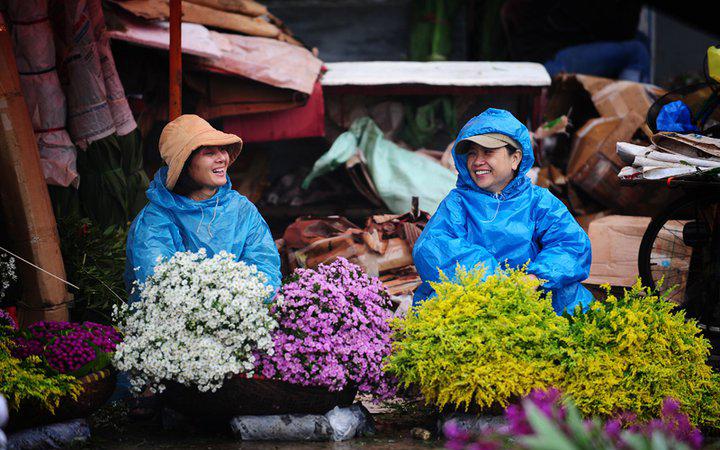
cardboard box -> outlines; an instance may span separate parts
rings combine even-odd
[[[592,261],[589,278],[585,282],[598,285],[607,283],[613,286],[621,286],[630,287],[635,283],[638,276],[638,256],[641,240],[650,222],[650,218],[643,217],[611,215],[592,221],[589,227],[589,233],[592,249]]]
[[[593,222],[609,215],[609,211],[601,211],[596,213],[586,214],[575,217],[576,220],[586,233],[589,232],[589,225]]]
[[[590,276],[584,283],[598,285],[607,283],[616,287],[631,287],[639,276],[638,262],[640,245],[644,234],[650,222],[650,218],[644,217],[612,215],[592,221],[589,227],[589,233],[592,249],[592,259]],[[655,281],[664,276],[669,282],[665,283],[664,289],[677,286],[670,296],[670,300],[680,304],[684,301],[684,286],[688,277],[692,249],[684,244],[682,238],[685,221],[675,221],[668,223],[660,232],[654,243],[651,253],[651,264],[658,269],[652,274]]]
[[[571,178],[572,183],[579,188],[603,206],[618,212],[632,212],[641,214],[646,213],[647,209],[644,205],[648,190],[641,186],[622,186],[618,174],[621,167],[602,153],[594,153],[587,161]]]
[[[617,142],[629,142],[637,130],[644,122],[644,118],[637,113],[631,112],[623,117],[602,117],[589,120],[575,135],[567,168],[567,173],[570,178],[582,168],[595,153],[601,152],[609,159],[619,166],[624,165],[617,155],[616,148]]]
[[[644,117],[653,102],[646,89],[645,85],[638,83],[627,81],[618,81],[607,85],[598,91],[592,94],[592,100],[600,115],[605,117],[618,116],[624,116],[632,112],[640,115]]]

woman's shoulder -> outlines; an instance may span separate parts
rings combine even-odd
[[[562,204],[562,201],[559,199],[546,188],[531,184],[531,188],[528,191],[532,197],[532,200],[539,206],[553,206],[558,204]]]
[[[232,189],[227,192],[226,197],[224,201],[228,208],[232,209],[236,209],[239,213],[253,213],[258,211],[256,206],[246,197],[237,191]]]
[[[154,203],[148,203],[137,215],[133,221],[130,228],[130,234],[136,234],[151,229],[163,228],[173,226],[174,223],[171,216],[171,212],[167,209]]]
[[[542,220],[549,217],[562,218],[571,217],[568,208],[562,201],[546,188],[533,185],[531,191],[532,198],[528,204],[532,209],[534,217],[538,220]]]

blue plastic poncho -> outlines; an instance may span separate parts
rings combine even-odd
[[[505,110],[489,109],[468,122],[460,132],[452,151],[458,174],[456,186],[443,201],[414,246],[413,255],[415,264],[423,282],[415,293],[414,305],[435,294],[428,281],[439,281],[438,269],[449,276],[454,275],[457,263],[469,269],[481,263],[487,268],[486,277],[507,264],[511,267],[519,267],[529,262],[527,272],[547,281],[543,287],[552,292],[553,309],[559,314],[566,310],[572,313],[577,305],[587,306],[592,300],[592,294],[579,283],[588,277],[591,259],[591,250],[589,238],[561,202],[547,190],[533,185],[526,175],[534,161],[528,129]],[[467,166],[467,154],[456,154],[457,143],[467,137],[487,133],[501,133],[513,138],[522,145],[523,155],[518,174],[500,194],[493,194],[478,187],[471,178]]]
[[[147,191],[149,202],[132,223],[127,240],[125,280],[129,293],[135,280],[142,282],[153,272],[158,256],[168,258],[178,251],[196,251],[205,247],[208,257],[223,250],[236,255],[237,259],[248,264],[253,264],[268,277],[269,283],[277,290],[280,285],[280,258],[268,227],[254,205],[246,198],[231,188],[230,180],[211,198],[201,201],[195,201],[169,191],[165,186],[167,167],[163,167],[156,174]]]

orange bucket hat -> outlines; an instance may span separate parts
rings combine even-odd
[[[186,114],[178,117],[165,126],[160,136],[159,149],[161,157],[168,166],[166,185],[167,189],[172,190],[180,175],[186,161],[193,151],[202,146],[227,146],[231,165],[242,149],[243,144],[240,137],[217,130],[210,125],[207,121],[196,115]]]

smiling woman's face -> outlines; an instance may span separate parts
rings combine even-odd
[[[208,146],[200,149],[191,161],[188,167],[188,175],[199,185],[207,189],[216,189],[226,184],[227,180],[226,175],[229,162],[229,153],[224,147]]]
[[[522,159],[522,153],[519,149],[510,155],[507,147],[493,148],[494,149],[483,147],[473,142],[471,143],[467,153],[467,167],[472,179],[478,187],[489,192],[499,194],[512,180],[519,165]]]

